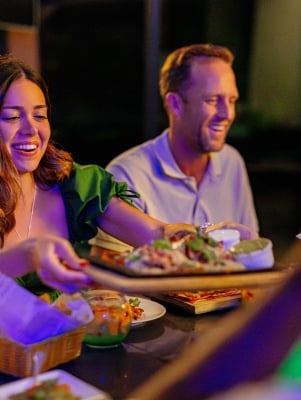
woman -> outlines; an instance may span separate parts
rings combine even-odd
[[[0,56],[0,241],[1,247],[8,248],[26,239],[47,234],[55,235],[70,240],[72,244],[89,240],[96,235],[98,227],[107,233],[135,247],[147,243],[152,240],[182,229],[195,230],[190,224],[166,224],[141,212],[131,205],[131,196],[139,196],[127,190],[126,184],[116,182],[113,176],[97,165],[80,166],[73,161],[71,154],[58,148],[52,143],[49,119],[50,113],[50,103],[47,86],[39,74],[23,62],[10,55]],[[19,279],[24,286],[31,288],[38,294],[43,293],[48,288],[37,286],[36,274]],[[252,235],[251,231],[242,225],[243,235]]]

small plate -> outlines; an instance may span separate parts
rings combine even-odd
[[[143,308],[144,310],[143,316],[139,320],[135,320],[131,322],[131,327],[136,327],[141,326],[148,322],[155,320],[162,317],[166,312],[166,308],[160,304],[154,301],[144,298],[139,297],[132,295],[134,296],[125,296],[128,301],[130,298],[135,299],[137,298],[140,302],[139,307]]]
[[[41,381],[54,379],[58,379],[58,383],[67,383],[70,387],[73,394],[79,396],[83,400],[113,400],[108,394],[104,392],[76,377],[62,370],[57,369],[39,375],[38,378]],[[6,384],[0,386],[0,400],[8,400],[10,396],[16,394],[21,393],[26,390],[32,386],[34,382],[32,377],[22,379]]]

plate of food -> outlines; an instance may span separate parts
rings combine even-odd
[[[76,246],[75,250],[81,257],[86,258],[89,262],[84,271],[96,282],[109,286],[116,290],[129,294],[136,293],[150,294],[178,290],[209,290],[271,286],[283,281],[284,277],[294,271],[290,265],[274,262],[272,244],[270,240],[263,238],[258,238],[251,240],[243,240],[229,249],[225,249],[223,242],[217,242],[207,235],[197,232],[180,232],[170,237],[154,241],[151,244],[139,247],[130,252],[117,252],[95,246]],[[245,254],[247,261],[245,266],[241,261]]]
[[[126,296],[127,300],[132,307],[133,313],[133,320],[130,327],[138,327],[142,326],[148,322],[155,320],[162,317],[166,312],[166,308],[161,304],[149,299],[141,297],[131,296]]]
[[[274,261],[271,242],[268,239],[262,238],[246,241],[248,246],[244,246],[244,241],[240,242],[239,247],[234,250],[225,248],[222,241],[217,241],[205,234],[187,232],[182,237],[180,233],[164,239],[155,240],[150,244],[139,247],[130,252],[113,253],[104,251],[100,254],[86,253],[81,255],[85,257],[94,265],[132,277],[153,277],[176,276],[210,275],[236,273],[265,270],[273,267]],[[244,264],[241,260],[245,260],[244,253],[249,251],[251,248],[252,252],[248,254],[249,263]],[[253,262],[252,268],[250,268],[250,259],[255,253],[257,258]],[[260,255],[267,250],[267,256],[263,257]]]
[[[38,375],[38,383],[37,385],[32,377],[22,379],[6,384],[0,386],[0,400],[27,400],[37,398],[50,398],[60,399],[79,400],[112,400],[112,398],[106,393],[76,377],[60,369],[56,369]],[[41,391],[45,394],[41,397],[34,397],[38,389],[41,396],[42,396]],[[51,397],[51,392],[54,397]]]

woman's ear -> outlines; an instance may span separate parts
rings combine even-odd
[[[183,105],[183,101],[180,95],[174,92],[168,92],[166,96],[166,104],[169,111],[171,113],[175,115],[180,115],[182,111]]]

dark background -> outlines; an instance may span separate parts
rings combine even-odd
[[[49,85],[53,108],[52,123],[54,136],[65,148],[73,153],[75,160],[81,163],[95,163],[105,166],[111,158],[130,147],[158,134],[168,125],[159,96],[156,77],[147,90],[147,72],[150,67],[158,73],[161,62],[169,52],[177,47],[197,42],[212,42],[228,46],[235,54],[235,67],[240,95],[237,117],[227,140],[238,149],[246,160],[261,228],[261,235],[273,239],[276,257],[280,259],[301,229],[300,197],[298,189],[301,172],[299,148],[301,138],[299,126],[265,121],[265,116],[248,106],[248,82],[250,78],[250,63],[252,55],[252,38],[254,26],[256,0],[161,0],[160,16],[157,22],[159,33],[157,56],[150,63],[149,54],[156,37],[149,37],[147,9],[150,3],[142,0],[69,0],[44,0],[40,1],[18,0],[0,0],[0,22],[37,26],[39,31],[39,46],[40,68]],[[0,33],[1,51],[5,51],[5,33]],[[154,109],[149,106],[147,92],[150,88],[153,92],[150,96]]]
[[[42,11],[41,36],[41,54],[42,70],[49,82],[52,97],[55,107],[53,126],[58,129],[60,138],[80,161],[89,162],[93,161],[105,165],[112,156],[129,147],[144,140],[148,136],[155,136],[165,128],[167,123],[155,82],[159,106],[158,113],[154,116],[155,130],[147,134],[144,127],[145,113],[145,80],[146,59],[145,55],[146,27],[145,16],[146,2],[137,0],[123,1],[65,2],[66,4],[57,8],[53,7],[51,12]],[[162,61],[169,52],[177,47],[195,42],[213,42],[227,44],[237,55],[235,64],[242,103],[246,97],[253,2],[248,0],[240,1],[223,1],[221,6],[212,7],[212,0],[171,0],[162,2],[160,27],[161,33],[157,72]],[[227,24],[236,28],[231,30],[221,23],[225,10],[231,17],[227,19]],[[78,140],[84,136],[87,144],[85,155],[82,144],[78,145]],[[212,11],[214,18],[209,17]],[[45,3],[56,3],[49,1]]]

